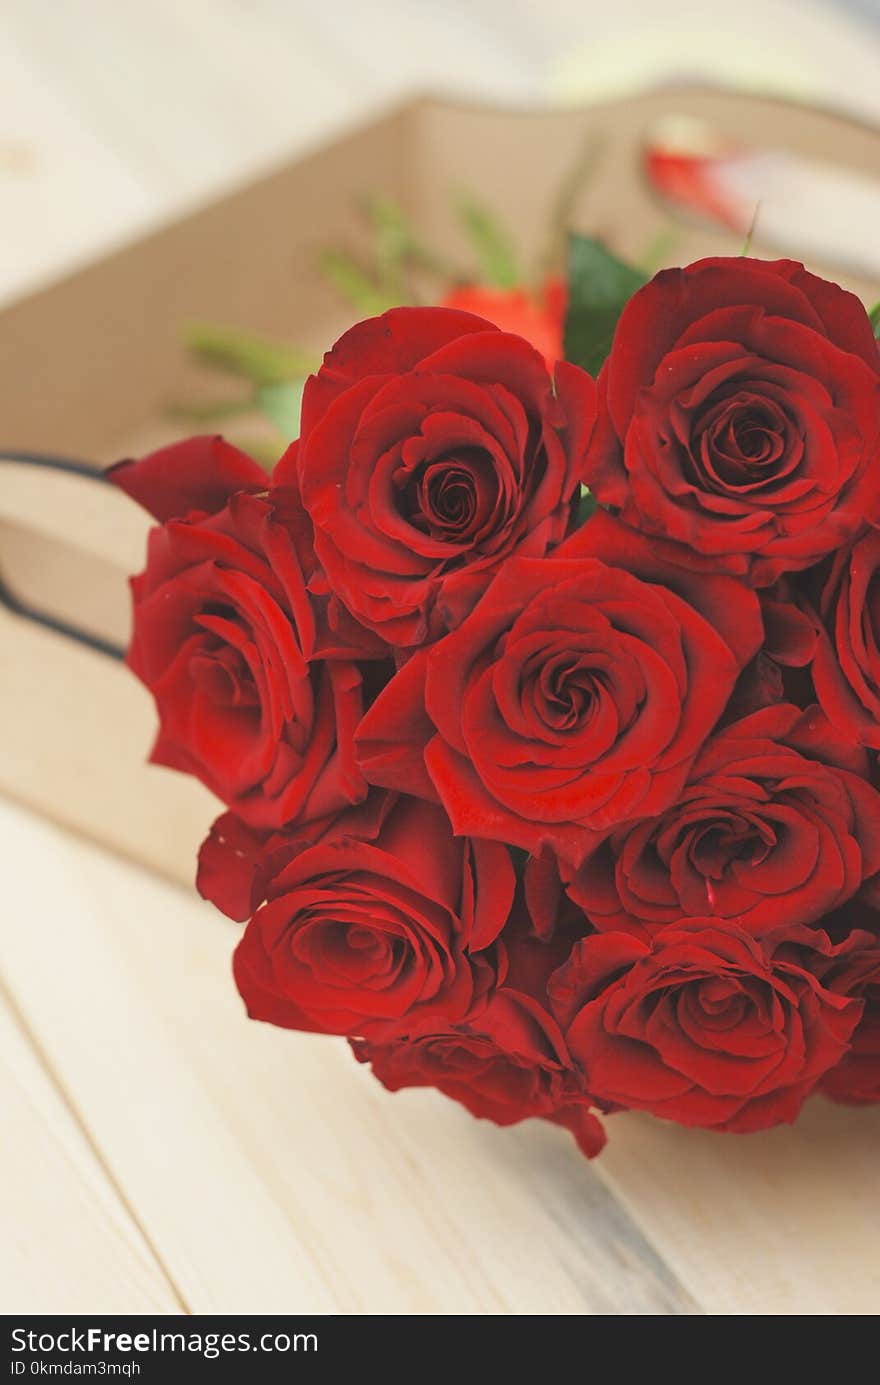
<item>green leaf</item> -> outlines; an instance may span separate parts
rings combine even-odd
[[[317,367],[318,362],[311,354],[239,329],[222,327],[213,324],[193,323],[184,327],[184,341],[190,351],[205,363],[249,380],[259,387],[304,377]]]
[[[385,254],[391,258],[402,258],[408,251],[415,238],[414,232],[409,219],[401,206],[393,199],[383,194],[377,194],[370,197],[367,202],[367,210],[382,244]]]
[[[300,380],[279,382],[261,387],[257,392],[256,405],[257,411],[270,421],[286,442],[292,441],[299,433],[300,416],[305,380]]]
[[[875,336],[880,340],[880,301],[877,302],[869,312],[868,316],[874,331]]]
[[[459,195],[455,208],[469,236],[479,264],[481,279],[489,285],[503,289],[514,289],[522,283],[522,276],[517,261],[511,237],[487,209],[468,195]]]
[[[574,528],[580,528],[592,515],[596,510],[598,502],[587,486],[582,484],[581,486],[574,519]]]
[[[414,293],[407,282],[406,271],[414,266],[446,281],[463,282],[469,278],[462,266],[451,263],[424,243],[408,215],[396,201],[384,195],[376,195],[367,201],[367,211],[374,228],[378,281],[387,294],[395,294],[398,302],[413,302]]]
[[[342,252],[329,250],[320,257],[320,269],[347,302],[364,316],[375,316],[400,302],[399,298],[381,287],[349,256]]]
[[[404,272],[407,260],[411,255],[416,244],[416,237],[408,218],[397,202],[383,195],[376,195],[368,200],[367,209],[374,227],[378,278],[384,292],[395,297],[401,303],[405,297]]]
[[[646,275],[615,257],[597,239],[573,234],[569,243],[568,287],[569,300],[564,333],[564,357],[595,375],[608,355],[619,316],[632,294],[646,282]]]
[[[220,423],[229,419],[244,416],[254,412],[254,398],[250,393],[244,397],[228,400],[172,401],[167,407],[166,411],[169,417],[194,425]]]

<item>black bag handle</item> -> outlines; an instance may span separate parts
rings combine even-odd
[[[123,661],[126,653],[124,647],[32,605],[18,595],[5,580],[0,567],[0,604],[19,618],[30,621],[117,661]],[[0,449],[0,464],[6,463],[59,471],[79,476],[92,482],[104,485],[109,484],[103,468],[81,460],[23,450]]]

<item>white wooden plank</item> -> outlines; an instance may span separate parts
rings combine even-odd
[[[709,1313],[732,1315],[875,1315],[880,1306],[880,1109],[841,1108],[819,1098],[809,1103],[795,1125],[744,1137],[683,1129],[645,1116],[628,1114],[608,1120],[610,1143],[600,1162],[600,1174],[663,1255],[670,1267]]]
[[[317,49],[293,9],[281,24],[256,7],[231,0],[156,0],[148,6],[114,0],[69,0],[55,8],[50,26],[33,6],[21,2],[8,7],[5,24],[40,65],[54,87],[76,103],[93,126],[102,130],[109,146],[139,172],[159,198],[171,194],[188,199],[324,135],[341,118],[352,113],[360,85],[340,78],[331,54]]]
[[[367,111],[369,93],[339,76],[295,20],[282,29],[246,6],[209,0],[156,0],[147,7],[115,0],[74,0],[53,7],[51,18],[25,0],[16,0],[0,13],[0,296],[7,299],[93,257],[305,149]]]
[[[0,803],[0,827],[9,861],[5,887],[10,906],[0,926],[0,946],[8,982],[100,1148],[193,1312],[328,1310],[349,1313],[694,1313],[697,1307],[603,1187],[564,1132],[538,1126],[507,1133],[473,1121],[456,1106],[427,1091],[392,1097],[352,1060],[343,1041],[286,1033],[247,1022],[230,978],[229,956],[237,932],[205,905],[11,807]],[[15,924],[26,905],[30,927]]]
[[[8,984],[105,1159],[149,1233],[169,1273],[193,1311],[275,1311],[289,1305],[291,1295],[301,1311],[327,1311],[333,1302],[320,1267],[288,1232],[284,1218],[226,1126],[224,1113],[202,1087],[127,951],[127,929],[133,922],[148,930],[174,985],[187,987],[188,977],[160,944],[167,929],[182,926],[161,889],[153,898],[150,881],[121,867],[108,887],[99,870],[82,891],[65,840],[50,832],[37,860],[32,839],[3,805],[4,842],[10,861],[27,862],[8,901],[2,924],[2,957]],[[53,997],[51,1015],[40,993]],[[19,919],[30,916],[30,927],[21,929]]]
[[[298,26],[314,35],[336,70],[354,86],[386,100],[390,93],[425,93],[488,101],[541,100],[542,72],[534,46],[529,46],[530,31],[538,21],[537,12],[526,22],[509,7],[502,14],[485,0],[424,0],[416,6],[409,0],[387,0],[365,5],[356,0],[344,0],[330,8],[313,5],[304,0],[254,0],[258,8],[281,34],[288,30],[294,15]]]
[[[83,259],[98,246],[132,233],[155,212],[155,199],[138,174],[112,150],[112,140],[89,126],[74,95],[66,96],[39,60],[32,57],[9,30],[6,10],[0,16],[0,274],[0,299],[10,299],[30,285]]]
[[[0,1099],[4,1132],[0,1162],[0,1303],[5,1314],[106,1312],[180,1314],[181,1303],[70,1110],[66,1106],[4,1000],[0,999]]]

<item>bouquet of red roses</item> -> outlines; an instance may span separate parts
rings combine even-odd
[[[233,966],[249,1015],[281,1026],[344,1036],[388,1089],[429,1085],[502,1125],[537,1116],[567,1126],[590,1156],[605,1140],[597,1114],[635,1107],[692,1126],[745,1133],[790,1120],[815,1090],[856,1103],[880,1099],[880,355],[869,315],[854,296],[791,262],[716,258],[659,274],[649,283],[582,241],[567,284],[566,358],[551,366],[528,341],[456,308],[397,308],[358,324],[339,340],[304,387],[300,434],[268,477],[248,456],[217,437],[194,438],[113,470],[113,480],[155,515],[145,572],[133,581],[135,624],[128,662],[155,696],[160,722],[153,760],[197,776],[227,804],[199,855],[198,888],[244,928]]]

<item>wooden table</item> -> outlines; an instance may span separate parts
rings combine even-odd
[[[0,907],[0,1306],[5,1311],[638,1314],[872,1314],[880,1304],[880,1111],[848,1111],[815,1101],[796,1127],[749,1138],[691,1133],[634,1115],[612,1119],[608,1152],[588,1165],[564,1132],[538,1123],[500,1132],[426,1090],[389,1096],[350,1058],[344,1042],[281,1032],[246,1021],[228,970],[236,929],[196,899],[0,801],[3,885]],[[154,1],[148,8],[95,0],[54,7],[50,24],[25,0],[13,0],[0,15],[0,205],[4,251],[0,295],[8,295],[320,135],[406,85],[430,83],[455,65],[460,82],[502,94],[534,95],[550,55],[529,46],[536,18],[519,5],[504,44],[492,40],[510,6],[426,5],[417,42],[401,20],[367,65],[360,6],[330,32],[307,5]],[[542,12],[561,37],[573,8],[560,0]],[[838,19],[824,72],[846,49]]]

